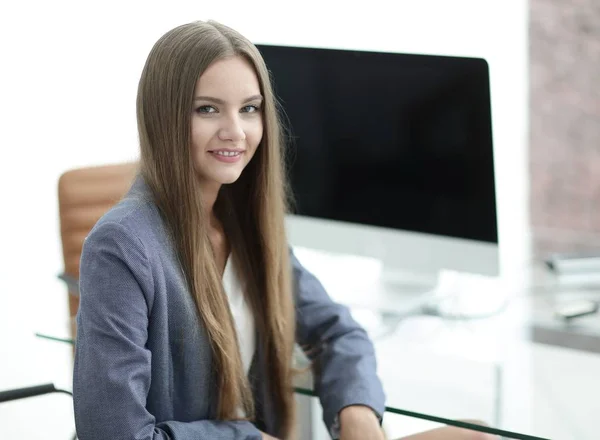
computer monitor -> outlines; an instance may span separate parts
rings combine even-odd
[[[487,275],[498,275],[498,241],[488,64],[484,59],[459,57],[376,52],[257,44],[272,77],[275,93],[280,102],[289,131],[287,135],[289,177],[295,202],[294,213],[288,217],[288,233],[292,245],[336,253],[371,257],[382,261],[388,276],[416,280],[433,280],[443,269]]]

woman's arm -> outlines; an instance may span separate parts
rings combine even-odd
[[[315,377],[315,390],[321,400],[325,424],[332,434],[340,428],[333,423],[339,420],[339,414],[341,410],[352,405],[368,406],[381,418],[385,407],[385,398],[382,385],[376,373],[376,361],[373,346],[364,329],[355,322],[347,308],[332,301],[319,281],[300,264],[292,253],[291,258],[293,268],[296,300],[297,340],[299,344],[305,347],[313,363],[313,370]]]
[[[184,440],[233,439],[259,440],[263,438],[256,427],[247,421],[231,422],[204,420],[189,422],[168,421],[157,424],[154,416],[147,411],[146,404],[151,378],[151,353],[146,347],[149,312],[153,301],[153,280],[147,255],[141,242],[134,233],[119,223],[105,223],[93,230],[84,243],[80,273],[80,304],[77,319],[77,334],[73,389],[76,426],[79,440],[160,440]]]

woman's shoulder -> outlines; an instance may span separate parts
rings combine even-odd
[[[80,263],[80,293],[90,298],[95,293],[101,292],[102,301],[106,301],[108,296],[118,298],[133,292],[124,292],[131,281],[131,277],[136,279],[149,304],[153,304],[154,292],[154,279],[165,259],[165,234],[157,207],[151,198],[130,191],[125,197],[106,212],[96,223],[84,240]],[[112,285],[118,283],[111,293],[101,286]]]
[[[86,238],[84,246],[94,246],[101,244],[101,246],[138,248],[150,254],[158,246],[164,245],[166,236],[165,228],[157,207],[151,198],[146,194],[142,194],[130,191],[124,198],[106,212],[93,227]]]

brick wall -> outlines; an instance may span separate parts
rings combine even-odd
[[[534,252],[539,255],[549,252],[594,249],[600,250],[600,0],[530,0],[530,105],[531,111],[530,156],[531,189],[530,196],[531,216]]]

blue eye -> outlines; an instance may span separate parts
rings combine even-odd
[[[244,113],[254,113],[260,111],[260,107],[256,105],[249,105],[245,106],[240,110]]]
[[[196,107],[196,112],[200,114],[210,114],[215,113],[218,111],[212,106],[208,105],[204,105],[197,108]]]

